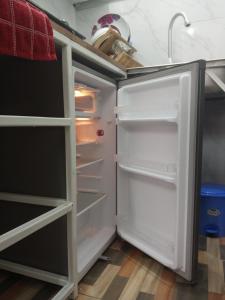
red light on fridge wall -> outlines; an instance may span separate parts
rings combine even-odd
[[[96,133],[98,137],[99,136],[104,136],[104,130],[102,129],[98,129]]]

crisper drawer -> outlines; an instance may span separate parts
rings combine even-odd
[[[102,198],[102,200],[98,202],[93,206],[79,214],[77,218],[77,230],[78,252],[78,271],[80,279],[95,261],[99,253],[101,254],[101,252],[104,247],[111,238],[115,231],[115,227],[108,224],[108,221],[105,215],[106,204],[107,198]]]

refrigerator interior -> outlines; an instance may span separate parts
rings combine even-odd
[[[77,186],[77,232],[78,246],[77,269],[80,280],[91,266],[102,253],[114,235],[116,227],[115,223],[116,207],[116,167],[115,163],[116,145],[116,126],[115,122],[114,109],[116,101],[116,85],[81,69],[75,68],[75,83],[74,88],[75,106],[76,146]]]

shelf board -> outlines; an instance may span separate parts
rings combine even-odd
[[[118,164],[121,169],[127,172],[134,173],[134,174],[146,176],[157,179],[174,184],[176,184],[176,174],[174,173],[169,173],[168,171],[167,175],[165,172],[160,172],[157,170],[153,169],[149,169],[142,167],[133,166],[129,164],[129,165],[125,163],[120,163]]]
[[[41,196],[28,195],[22,194],[10,193],[6,193],[0,192],[0,200],[3,201],[7,201],[20,203],[24,203],[34,205],[48,206],[53,207],[57,207],[58,205],[65,204],[67,200],[62,198],[45,197]]]
[[[66,202],[65,204],[62,204],[36,217],[0,235],[0,251],[2,251],[7,248],[23,239],[44,227],[65,215],[72,210],[72,205],[74,205],[70,202]]]
[[[98,118],[98,115],[96,113],[86,112],[79,111],[75,111],[75,117],[78,118],[87,118],[94,119]]]
[[[13,273],[15,273],[40,280],[64,287],[68,282],[68,277],[66,276],[61,275],[42,270],[28,266],[2,259],[0,259],[0,269],[3,270]]]
[[[42,117],[38,117],[22,116],[18,116],[0,115],[0,127],[12,127],[39,126],[64,126],[62,127],[69,126],[72,122],[73,121],[69,118],[62,118]]]
[[[77,197],[77,215],[80,215],[89,209],[94,206],[101,201],[106,198],[106,195],[103,193],[84,192],[83,192],[78,192]]]
[[[79,158],[77,162],[77,170],[90,166],[94,164],[97,164],[104,161],[103,159],[97,159],[95,160],[91,159],[93,160],[89,159],[81,159]]]
[[[71,122],[73,121],[69,118],[56,118],[40,117],[36,117],[16,116],[10,116],[0,115],[0,127],[6,127],[33,126],[70,126]]]

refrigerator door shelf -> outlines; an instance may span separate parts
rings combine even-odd
[[[123,156],[118,155],[118,165],[122,170],[136,174],[137,174],[150,177],[161,180],[171,183],[176,184],[176,164],[170,163],[170,164],[147,161],[148,160],[141,160],[133,157],[132,160],[127,159],[125,155]]]
[[[149,105],[149,104],[145,106],[143,105],[134,105],[118,106],[115,110],[118,116],[118,121],[121,123],[125,123],[142,122],[173,122],[177,123],[178,115],[178,110],[177,103],[178,102],[174,101],[173,105],[169,105],[157,103],[156,105]]]

